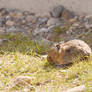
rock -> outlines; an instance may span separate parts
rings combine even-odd
[[[70,23],[74,23],[78,21],[74,18],[70,19],[69,20]]]
[[[40,22],[38,23],[39,25],[46,24],[47,24],[48,18],[46,17],[44,18],[40,18],[38,21]]]
[[[6,10],[8,9],[2,8],[0,10],[1,15],[0,13],[1,16],[5,16],[6,15],[10,13]]]
[[[25,30],[21,28],[17,28],[13,26],[8,29],[6,29],[6,33],[17,33],[21,32],[26,33],[26,30]]]
[[[38,35],[42,36],[46,33],[50,31],[46,28],[43,28],[39,29],[41,28],[37,28],[33,31],[33,35]]]
[[[0,45],[2,45],[2,46],[9,42],[8,39],[0,39]]]
[[[25,87],[23,90],[23,92],[30,92],[30,88],[29,87]]]
[[[92,15],[89,15],[85,17],[86,21],[90,24],[92,24]]]
[[[36,23],[37,22],[37,18],[35,16],[29,15],[27,16],[26,17],[26,21],[29,22]]]
[[[79,80],[79,78],[75,78],[73,82],[73,84],[75,84],[76,85]]]
[[[64,92],[86,92],[86,88],[85,85],[80,85],[82,86],[79,86],[69,89],[66,91]]]
[[[50,48],[53,43],[53,42],[46,39],[40,36],[35,36],[37,37],[32,40],[35,44],[36,42],[36,46],[37,44],[38,48],[34,50],[39,54],[43,54],[41,55],[46,54],[47,54],[48,49]]]
[[[27,85],[31,83],[31,77],[27,76],[19,76],[15,78],[14,83],[16,85],[22,86]]]
[[[55,18],[50,18],[47,23],[47,26],[50,26],[58,24],[58,25],[62,23],[61,22],[59,19]]]
[[[0,28],[0,34],[5,34],[5,29],[4,28]]]
[[[50,11],[51,16],[57,18],[61,16],[64,8],[64,7],[60,5],[55,7]]]
[[[12,26],[16,23],[14,21],[8,20],[6,23],[7,26]]]
[[[34,41],[40,46],[44,45],[42,46],[46,47],[47,45],[47,48],[53,44],[53,42],[46,39],[40,36],[38,36],[34,39],[32,40]]]
[[[0,18],[0,26],[4,26],[6,22],[6,20],[2,18]]]
[[[74,27],[79,27],[81,25],[79,23],[75,23],[71,26]]]
[[[11,20],[12,19],[10,15],[9,17],[8,15],[4,18],[7,20]]]
[[[87,29],[92,28],[92,24],[87,25],[89,24],[85,25],[85,26]]]
[[[87,56],[90,56],[91,52],[91,49],[84,41],[75,39],[73,40],[71,40],[67,42],[60,44],[58,44],[52,47],[50,51],[48,53],[47,59],[50,63],[58,65],[61,65],[73,63],[74,61],[78,61],[79,59],[79,62],[81,58],[81,60],[86,59],[87,60],[88,59]]]
[[[18,19],[22,18],[23,17],[23,13],[18,11],[14,12],[10,12],[9,15],[10,16],[13,18]]]
[[[75,16],[74,15],[74,14],[68,10],[66,9],[64,9],[62,13],[61,18],[65,20],[66,21],[67,21]]]

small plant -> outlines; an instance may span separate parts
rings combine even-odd
[[[8,44],[5,45],[7,46],[0,46],[0,53],[2,53],[9,52],[7,53],[12,52],[18,52],[16,51],[21,52],[25,54],[30,54],[31,55],[36,52],[39,54],[43,54],[47,52],[47,49],[45,48],[48,48],[48,44],[44,44],[43,42],[40,42],[40,46],[37,42],[34,41],[34,42],[30,40],[31,39],[27,36],[24,36],[20,34],[14,35],[9,35],[9,34],[1,36],[1,38],[5,38],[9,40]]]
[[[63,28],[59,26],[58,26],[54,28],[54,32],[59,35],[60,34],[65,32],[65,28]]]
[[[63,27],[57,26],[54,28],[54,32],[58,34],[58,35],[62,33],[64,33],[69,29],[70,25],[69,24],[65,24],[65,26]]]
[[[48,52],[48,44],[46,44],[42,42],[40,42],[40,46],[37,42],[34,42],[34,45],[33,50],[39,54],[46,54],[44,53]]]

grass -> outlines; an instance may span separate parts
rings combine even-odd
[[[40,53],[41,53],[40,51],[44,49],[40,47],[36,44],[31,41],[30,40],[28,37],[19,35],[4,35],[6,36],[1,36],[1,38],[5,38],[8,39],[8,43],[4,43],[6,44],[0,46],[0,92],[63,92],[63,90],[67,90],[66,89],[81,85],[85,85],[87,87],[87,91],[85,92],[92,92],[92,61],[90,58],[89,62],[83,61],[85,62],[74,63],[73,65],[66,68],[60,68],[56,66],[51,65],[48,63],[46,58],[42,58],[42,56],[37,54],[36,51],[37,49],[39,54]],[[32,78],[31,83],[31,84],[21,87],[19,86],[13,86],[13,81],[15,78],[16,77],[21,75],[25,76],[29,76]],[[24,91],[26,90],[27,87],[28,89],[28,91]],[[7,88],[9,87],[10,89]]]
[[[64,27],[57,26],[54,28],[54,32],[59,35],[66,32],[70,27],[70,24],[66,23]]]

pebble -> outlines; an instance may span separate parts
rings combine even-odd
[[[81,25],[79,23],[75,23],[71,26],[75,27],[79,27]]]
[[[39,25],[46,24],[47,24],[48,20],[48,18],[46,16],[45,18],[39,19]]]
[[[55,18],[50,18],[47,23],[47,26],[50,26],[55,25],[61,23],[61,21],[59,19]]]
[[[6,33],[14,33],[25,32],[26,34],[26,30],[25,30],[21,28],[17,28],[13,26],[13,27],[8,28],[10,29],[6,29]]]
[[[23,14],[20,12],[16,12],[18,11],[14,12],[10,12],[9,15],[13,18],[18,19],[23,17]]]
[[[14,79],[14,84],[16,85],[25,86],[23,85],[28,85],[32,82],[31,81],[32,78],[28,76],[19,76]]]
[[[4,29],[0,29],[0,34],[5,34],[5,30]]]
[[[73,18],[69,20],[70,23],[74,23],[78,21],[74,18]]]
[[[82,86],[79,86],[69,89],[66,91],[64,92],[86,92],[86,88],[85,85],[80,85]]]
[[[29,15],[27,16],[26,17],[26,21],[29,22],[36,23],[37,19],[36,17],[31,15],[32,16]]]
[[[88,29],[91,28],[92,28],[92,24],[88,25],[88,24],[84,26]]]
[[[9,19],[6,23],[7,26],[14,26],[15,22],[10,20]]]

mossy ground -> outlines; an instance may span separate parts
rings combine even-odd
[[[28,37],[20,35],[4,35],[6,36],[1,36],[1,38],[5,38],[8,39],[8,43],[4,43],[6,44],[0,46],[0,92],[26,92],[28,91],[24,91],[26,87],[28,87],[30,91],[27,92],[62,92],[68,88],[70,88],[81,85],[85,85],[87,87],[87,91],[85,92],[92,92],[92,59],[89,60],[89,62],[83,61],[84,62],[75,63],[72,65],[68,67],[61,68],[56,66],[51,65],[48,63],[46,58],[42,58],[41,55],[39,55],[34,51],[38,50],[39,54],[42,49],[43,52],[43,48],[41,48],[32,42],[30,40]],[[13,86],[12,82],[15,77],[16,77],[21,75],[26,76],[30,76],[32,79],[30,84],[25,87]],[[7,88],[9,87],[10,89]]]

